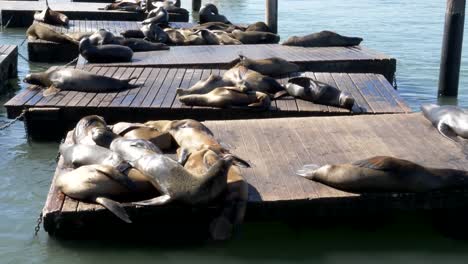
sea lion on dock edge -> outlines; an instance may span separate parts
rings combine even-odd
[[[261,92],[263,93],[274,94],[280,91],[284,91],[284,87],[275,79],[271,77],[263,75],[258,72],[251,70],[246,67],[240,65],[230,69],[223,74],[223,80],[228,81],[232,83],[236,86],[238,91],[249,91],[249,90]]]
[[[257,72],[264,75],[271,76],[278,76],[296,72],[298,72],[300,69],[298,65],[287,61],[281,58],[274,57],[263,59],[254,60],[240,54],[239,57],[230,63],[235,65],[232,67],[243,66],[249,69]]]
[[[188,204],[203,204],[211,201],[216,198],[225,190],[227,178],[225,171],[231,163],[230,159],[223,159],[218,161],[203,175],[195,175],[189,172],[179,163],[163,154],[156,153],[141,146],[140,142],[146,140],[137,140],[118,138],[111,143],[110,149],[115,152],[146,176],[156,189],[161,192],[161,196],[151,199],[132,203],[136,205],[162,205],[172,201],[179,201]]]
[[[46,24],[63,26],[68,27],[69,23],[69,19],[68,18],[65,14],[55,11],[51,10],[49,6],[47,0],[46,3],[47,8],[40,12],[36,12],[34,15],[34,20],[40,22],[46,23]]]
[[[96,93],[107,92],[115,92],[137,87],[140,85],[128,83],[138,77],[132,77],[128,79],[121,80],[105,76],[93,74],[79,69],[64,68],[60,69],[50,69],[44,72],[35,73],[31,73],[26,76],[23,81],[30,84],[40,85],[41,86],[47,88],[43,93],[46,96],[54,94],[61,90],[68,90],[84,92],[92,92]]]
[[[89,38],[85,38],[80,41],[79,46],[79,52],[88,62],[93,63],[104,63],[127,62],[131,62],[133,55],[133,51],[129,47],[121,45],[109,44],[105,45],[97,46],[92,45]]]
[[[292,36],[282,43],[282,45],[294,46],[311,47],[320,47],[341,46],[356,46],[360,44],[363,39],[358,37],[348,37],[340,35],[334,32],[328,31],[320,31],[322,32],[315,33],[300,37],[296,36]]]
[[[155,43],[141,39],[135,38],[126,38],[119,41],[119,44],[128,47],[134,52],[150,51],[163,50],[169,50],[170,48],[169,46],[163,43]]]
[[[231,24],[224,15],[220,15],[218,10],[216,6],[214,4],[208,3],[201,7],[199,11],[199,23],[201,24],[209,22],[219,22],[227,24]]]
[[[448,105],[441,106],[434,104],[423,104],[421,107],[424,116],[436,127],[440,134],[449,139],[458,142],[459,140],[457,136],[468,139],[468,112],[460,107]]]
[[[104,119],[101,116],[93,115],[82,117],[76,125],[73,131],[73,143],[78,144],[97,145],[93,139],[93,129],[98,128],[107,129],[107,125]]]
[[[50,27],[42,23],[34,23],[27,29],[26,34],[29,39],[33,40],[37,39],[54,42],[61,43],[69,43],[73,44],[78,45],[78,41],[70,37],[65,34],[58,32],[54,30]]]
[[[314,103],[345,108],[350,110],[353,108],[355,100],[351,95],[327,84],[317,81],[307,77],[296,77],[288,80],[288,82],[285,87],[287,93],[292,96],[308,101],[310,101]],[[275,98],[279,98],[278,94]]]
[[[227,81],[222,78],[223,77],[216,75],[212,74],[205,80],[201,80],[196,83],[191,87],[187,89],[179,88],[176,89],[176,93],[180,96],[192,94],[204,94],[210,92],[216,88],[221,87],[234,85],[231,81]]]
[[[240,30],[234,30],[231,34],[232,37],[238,40],[244,44],[275,44],[279,42],[280,40],[280,36],[272,33],[266,32],[252,31],[248,31],[244,32]]]
[[[265,110],[269,109],[271,103],[269,95],[262,92],[252,91],[243,92],[239,91],[237,87],[219,87],[206,94],[196,94],[180,96],[179,100],[186,105],[193,106],[203,106],[225,108],[231,108],[235,107],[240,108],[249,108],[261,110]]]
[[[97,46],[109,44],[118,44],[118,42],[115,38],[114,34],[111,32],[107,30],[103,29],[99,29],[99,30],[95,32],[90,36],[89,35],[89,40],[92,45]]]
[[[311,165],[306,165],[296,173],[304,177],[324,184],[340,190],[356,193],[385,192],[425,192],[437,190],[463,188],[468,186],[468,172],[462,170],[431,168],[422,166],[407,160],[384,156],[378,156],[368,159],[362,160],[349,164],[327,165],[323,166]]]

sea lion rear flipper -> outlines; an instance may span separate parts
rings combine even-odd
[[[96,197],[95,202],[103,206],[113,213],[115,215],[125,222],[128,223],[132,223],[132,222],[129,217],[125,210],[120,203],[117,202],[113,200],[103,197]]]
[[[457,135],[451,128],[451,127],[442,120],[437,124],[437,128],[440,134],[445,137],[455,142],[459,142],[459,138],[458,140]]]
[[[54,95],[59,92],[60,92],[60,89],[59,89],[54,86],[50,86],[50,87],[44,90],[43,92],[43,96],[45,97],[49,96]]]
[[[273,99],[275,99],[275,100],[280,98],[284,96],[288,96],[289,94],[287,90],[281,90],[283,91],[279,91],[274,94]]]
[[[132,205],[140,205],[144,206],[149,205],[162,205],[168,203],[170,200],[171,202],[171,197],[167,194],[160,196],[152,199],[135,202],[132,203]]]
[[[233,165],[244,168],[249,168],[251,167],[250,163],[239,157],[235,155],[231,154],[227,154],[222,158],[226,159],[228,157],[232,159],[232,161]]]

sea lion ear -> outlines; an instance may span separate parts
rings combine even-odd
[[[459,140],[457,137],[457,135],[447,123],[446,124],[444,120],[442,120],[437,124],[437,128],[440,134],[445,137],[455,142],[459,142]]]
[[[54,95],[59,92],[60,92],[60,89],[59,89],[54,86],[50,86],[50,87],[44,90],[43,92],[43,96],[46,97],[53,95]]]

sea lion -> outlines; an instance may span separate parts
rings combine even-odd
[[[143,32],[139,29],[130,29],[122,32],[119,34],[126,38],[135,38],[140,39],[145,38],[145,36]]]
[[[98,46],[108,44],[118,44],[118,41],[115,40],[115,37],[113,33],[104,29],[99,29],[99,30],[93,33],[89,38],[90,43],[95,46]]]
[[[131,62],[133,55],[133,51],[129,47],[121,45],[109,44],[105,45],[97,46],[92,45],[89,38],[85,38],[80,41],[79,45],[79,49],[80,55],[84,57],[88,62],[93,63],[103,63],[126,62]]]
[[[239,29],[243,30],[243,28],[241,27],[230,24],[228,24],[221,22],[208,22],[204,23],[201,23],[197,25],[196,25],[191,29],[196,30],[200,30],[204,29],[209,30],[222,30],[227,32],[228,29],[232,27],[237,27],[237,29]]]
[[[175,2],[165,0],[167,1],[154,1],[150,3],[156,8],[160,8],[161,7],[163,8],[169,13],[177,14],[186,15],[189,13],[186,9],[180,7],[180,0],[178,0]]]
[[[140,140],[117,138],[111,144],[110,149],[118,154],[126,160],[130,162],[132,166],[146,175],[155,188],[159,190],[162,195],[152,199],[132,203],[138,205],[161,205],[173,201],[178,201],[189,204],[203,204],[211,201],[217,197],[225,190],[226,186],[227,177],[224,172],[231,163],[229,159],[225,160],[223,159],[218,161],[203,175],[195,175],[189,172],[179,163],[163,154],[156,153],[141,146],[141,142],[146,140]]]
[[[255,91],[251,91],[243,92],[239,91],[237,87],[219,87],[206,94],[195,94],[180,96],[179,100],[186,105],[193,106],[203,106],[225,108],[241,107],[254,108],[261,110],[265,110],[269,109],[271,103],[269,95],[264,93]]]
[[[36,12],[34,15],[34,20],[40,22],[52,25],[56,25],[68,27],[69,23],[69,19],[65,14],[55,11],[51,10],[48,4],[48,1],[46,1],[46,9],[40,12]]]
[[[124,38],[126,39],[119,40],[119,44],[128,47],[134,52],[150,51],[161,50],[168,50],[171,48],[170,47],[163,43],[155,43],[147,41],[142,39],[134,38]]]
[[[122,220],[128,223],[132,223],[122,205],[114,200],[134,201],[156,196],[159,194],[147,179],[147,177],[137,170],[132,168],[123,173],[110,166],[100,165],[86,165],[65,173],[59,174],[55,182],[58,189],[68,196],[78,200],[100,204],[106,208]],[[115,179],[128,178],[132,183],[132,187]]]
[[[210,92],[214,89],[219,87],[230,86],[234,85],[231,81],[227,81],[223,79],[224,78],[218,75],[211,74],[206,80],[201,80],[196,83],[191,87],[187,89],[179,88],[176,89],[176,92],[179,96],[191,94],[204,94]]]
[[[278,76],[296,72],[298,72],[300,69],[298,65],[287,61],[281,58],[275,57],[264,59],[255,60],[239,54],[239,58],[230,63],[236,65],[233,67],[243,66],[249,69],[257,72],[264,75],[271,76]]]
[[[275,79],[271,77],[263,75],[255,71],[243,66],[238,66],[230,69],[223,74],[223,80],[228,81],[234,84],[240,91],[244,91],[251,90],[270,94],[274,94],[280,91],[284,91],[284,87]]]
[[[310,165],[306,165],[296,173],[304,177],[324,184],[340,190],[356,193],[381,192],[425,192],[444,189],[448,189],[463,188],[468,186],[468,173],[464,171],[452,169],[442,169],[425,167],[410,161],[386,156],[377,156],[369,159],[362,160],[348,164],[328,165],[322,166]]]
[[[153,42],[166,43],[168,43],[167,42],[169,38],[167,34],[162,28],[155,24],[151,23],[150,24],[146,24],[142,25],[141,30],[143,33],[146,39]]]
[[[151,127],[153,127],[162,132],[169,132],[180,147],[186,150],[185,153],[192,153],[204,149],[210,149],[222,157],[231,156],[235,165],[243,167],[250,167],[249,163],[239,157],[234,155],[224,146],[220,142],[216,140],[211,130],[200,122],[192,119],[185,119],[183,120],[177,120],[171,121],[167,120],[149,121],[144,124]]]
[[[296,77],[288,80],[288,82],[285,87],[287,93],[292,96],[308,101],[314,102],[314,103],[345,108],[350,110],[353,108],[355,100],[349,93],[340,91],[340,90],[325,83],[320,82],[312,79],[308,77]],[[280,96],[276,96],[277,99]]]
[[[114,3],[107,5],[103,8],[99,8],[97,9],[112,10],[117,10],[135,12],[143,12],[144,10],[141,5],[142,5],[142,1],[138,0],[121,0]]]
[[[170,149],[172,144],[172,136],[167,132],[162,132],[152,127],[147,126],[139,123],[134,123],[120,122],[113,125],[112,130],[114,133],[127,139],[142,139],[147,140],[151,142],[155,145],[161,150]]]
[[[78,41],[77,41],[70,37],[65,34],[58,32],[54,30],[48,26],[42,23],[34,23],[27,29],[26,34],[29,39],[33,40],[38,39],[54,42],[61,43],[70,43],[78,45]]]
[[[294,46],[313,47],[320,47],[341,46],[356,46],[360,44],[363,39],[358,37],[348,37],[340,35],[334,32],[328,31],[320,31],[322,32],[315,33],[300,37],[296,36],[292,36],[282,43],[282,45]]]
[[[72,33],[65,33],[65,35],[78,42],[82,40],[83,38],[90,37],[90,36],[95,33],[85,32],[76,32]]]
[[[169,22],[169,14],[165,8],[161,7],[154,9],[149,12],[146,19],[142,22],[143,25],[148,24],[168,24]]]
[[[169,44],[178,45],[185,45],[186,43],[186,39],[184,35],[177,29],[169,28],[164,29],[164,30],[168,37],[168,42]]]
[[[107,129],[107,125],[104,119],[101,116],[92,115],[81,118],[76,125],[73,131],[73,135],[72,139],[74,144],[79,144],[96,145],[96,143],[93,139],[93,129],[100,128]]]
[[[249,31],[244,32],[240,30],[234,30],[231,34],[232,37],[238,40],[244,44],[275,44],[279,42],[280,40],[280,36],[269,32]]]
[[[93,74],[79,69],[63,68],[59,68],[57,69],[50,69],[44,72],[35,73],[31,73],[26,76],[23,81],[30,84],[39,85],[47,89],[43,92],[45,97],[55,93],[56,93],[60,90],[67,90],[98,93],[105,92],[115,92],[137,87],[140,85],[128,83],[138,77],[132,77],[128,79],[121,80],[110,77]]]
[[[220,15],[219,12],[217,8],[214,4],[208,3],[201,7],[199,11],[199,23],[201,24],[209,22],[219,22],[227,24],[231,24],[224,15]]]
[[[211,32],[216,36],[220,45],[240,45],[243,43],[238,40],[234,38],[231,37],[230,34],[224,31],[220,30],[212,30]]]
[[[424,116],[436,127],[440,134],[449,139],[453,141],[458,142],[459,140],[457,136],[468,139],[468,112],[460,107],[448,105],[441,106],[434,104],[423,104],[421,107]]]
[[[249,31],[266,32],[273,33],[269,27],[263,22],[260,21],[253,24],[250,24],[245,30],[245,31]]]
[[[206,44],[207,45],[220,45],[220,41],[216,35],[209,30],[200,30],[200,33]]]

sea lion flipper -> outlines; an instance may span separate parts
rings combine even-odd
[[[235,155],[231,154],[226,154],[224,158],[228,157],[232,159],[232,161],[233,165],[244,168],[249,168],[251,167],[250,163],[239,157]]]
[[[287,90],[281,90],[283,91],[279,91],[274,94],[273,99],[276,100],[282,97],[290,95],[289,94]]]
[[[96,197],[95,202],[103,206],[113,213],[115,215],[125,222],[128,223],[132,223],[127,213],[120,203],[117,202],[113,200],[103,197]]]
[[[126,175],[123,172],[131,167],[131,165],[126,162],[122,162],[117,166],[115,171],[104,171],[100,169],[96,168],[97,171],[100,172],[105,175],[109,178],[117,182],[125,187],[130,190],[136,190],[136,186],[134,182]]]
[[[139,205],[143,206],[150,205],[162,205],[168,203],[170,200],[171,202],[171,197],[167,194],[160,196],[152,199],[135,202],[131,203],[134,205]]]
[[[60,89],[59,89],[54,86],[50,86],[50,87],[44,90],[43,92],[43,96],[46,97],[53,95],[54,95],[59,92],[60,92]]]
[[[457,135],[448,124],[442,120],[437,124],[437,128],[440,134],[445,137],[455,142],[459,142]]]
[[[180,152],[178,160],[178,163],[182,165],[183,166],[184,166],[190,155],[191,154],[187,148],[180,148]]]
[[[298,175],[308,179],[311,179],[313,176],[315,171],[320,168],[320,166],[315,164],[308,164],[301,167],[303,168],[296,171],[296,175]]]

